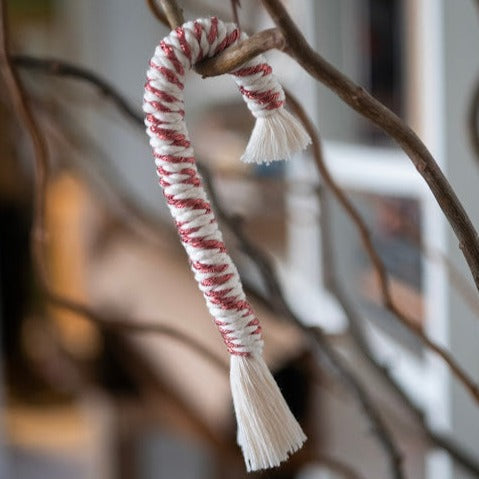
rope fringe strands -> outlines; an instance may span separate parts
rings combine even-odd
[[[232,395],[238,427],[237,439],[244,455],[247,471],[253,471],[277,466],[302,446],[306,437],[288,407],[262,356],[263,346],[260,324],[244,293],[237,269],[229,256],[196,167],[194,154],[184,120],[185,116],[183,94],[186,73],[197,62],[215,55],[246,37],[234,24],[224,23],[215,17],[188,22],[177,28],[161,41],[150,61],[144,95],[145,122],[152,147],[160,183],[183,245],[187,252],[193,273],[231,357],[230,376]],[[247,162],[264,163],[286,159],[310,144],[310,138],[297,120],[284,109],[284,92],[272,75],[271,68],[261,55],[231,73],[248,107],[257,120],[242,160]]]

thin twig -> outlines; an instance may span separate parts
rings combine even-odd
[[[241,31],[241,29],[239,17],[239,11],[238,11],[241,6],[240,0],[230,0],[233,18],[235,23],[237,24],[239,30]]]
[[[348,320],[349,330],[355,344],[362,355],[378,374],[381,379],[386,385],[402,402],[422,430],[430,444],[447,452],[456,462],[475,476],[479,478],[479,462],[456,444],[453,440],[441,434],[431,430],[426,421],[424,413],[414,402],[403,388],[397,383],[388,365],[379,362],[373,353],[363,326],[366,320],[360,316],[342,285],[337,276],[332,243],[329,201],[326,194],[320,197],[321,209],[321,230],[323,257],[323,269],[326,288],[334,295],[343,309]]]
[[[218,55],[200,62],[195,65],[195,71],[205,77],[215,76],[229,72],[238,68],[246,62],[252,59],[258,55],[272,49],[282,50],[286,45],[285,37],[278,28],[271,28],[254,34],[247,39],[239,43],[235,47],[230,47]]]
[[[172,0],[159,0],[167,19],[171,29],[181,26],[184,22],[183,12],[181,8],[176,1]]]
[[[442,252],[431,248],[426,245],[422,245],[421,250],[424,254],[432,260],[444,265],[451,283],[457,292],[458,292],[470,309],[476,316],[479,320],[479,299],[473,286],[462,273],[462,271]]]
[[[146,321],[130,317],[132,316],[124,317],[116,311],[114,315],[106,315],[85,305],[71,300],[62,296],[49,293],[47,293],[47,299],[57,308],[64,309],[81,317],[89,320],[93,322],[103,329],[107,329],[125,333],[150,333],[168,337],[186,346],[197,353],[223,372],[229,373],[229,363],[217,355],[193,338],[164,323],[170,323],[164,320],[161,323],[157,321]]]
[[[132,346],[125,336],[122,335],[115,338],[119,344],[117,348],[124,353],[118,358],[124,368],[128,371],[138,380],[143,397],[146,402],[150,404],[153,411],[158,411],[158,395],[162,400],[167,399],[170,408],[179,410],[181,417],[191,423],[201,435],[219,455],[226,457],[231,461],[235,460],[239,463],[240,459],[237,447],[230,441],[225,441],[223,433],[206,422],[203,417],[199,414],[187,399],[168,384],[158,372],[155,366],[153,365],[139,348]]]
[[[147,5],[155,18],[161,23],[168,27],[169,27],[169,24],[168,19],[166,15],[163,10],[159,7],[156,1],[157,0],[146,0]]]
[[[467,379],[468,379],[464,372],[459,368],[457,364],[448,357],[447,353],[437,346],[433,344],[431,345],[435,347],[435,351],[444,356],[445,355],[446,356],[445,360],[449,359],[451,368],[456,370],[460,377],[461,375]],[[271,291],[270,292],[274,298],[278,299],[279,298],[277,297],[282,298],[281,290],[277,281],[274,281],[270,282],[270,287]],[[240,228],[238,228],[238,223],[234,220],[230,226],[233,226],[236,230],[235,232],[238,238],[238,233],[240,233]],[[289,308],[284,303],[284,301],[280,301],[278,304],[281,310],[289,310]],[[263,268],[261,268],[261,264],[260,263],[259,268],[266,272],[267,274],[267,272],[271,273],[272,271],[270,267],[269,269],[263,261]],[[170,19],[170,26],[173,28],[178,25],[179,21],[174,19]],[[243,248],[244,246],[248,247],[247,240],[246,242],[244,236],[241,240]],[[172,6],[171,4],[175,5],[177,3],[172,0],[171,2],[165,2],[171,5],[168,6]],[[210,194],[212,191],[212,186],[210,183]],[[424,341],[429,341],[428,338],[424,337]],[[249,253],[252,253],[251,248],[247,248],[249,249]],[[216,201],[217,209],[217,213],[218,211],[218,204]],[[226,219],[223,214],[223,220],[227,220]],[[396,469],[395,470],[393,466],[393,470],[397,471],[400,468]],[[397,453],[396,458],[400,457]],[[251,55],[251,52],[247,52],[247,53]],[[231,68],[231,63],[229,66],[230,70]],[[393,463],[394,461],[394,453],[393,455]],[[255,51],[256,55],[259,51],[257,52]],[[254,258],[257,260],[260,258]],[[301,38],[301,34],[299,37]],[[252,249],[254,250],[254,246]],[[266,267],[265,269],[264,267],[265,265]],[[273,272],[273,276],[274,278],[274,274]],[[433,158],[432,161],[434,162]],[[265,258],[262,259],[265,260]],[[175,23],[176,20],[176,25]],[[479,267],[478,270],[479,272]],[[221,216],[221,212],[220,215]]]
[[[379,374],[389,387],[402,401],[421,426],[428,440],[434,445],[443,449],[463,467],[479,477],[479,465],[476,459],[470,456],[451,440],[444,436],[431,430],[428,426],[422,410],[416,406],[409,396],[395,380],[392,374],[387,366],[379,363],[372,352],[366,335],[363,330],[364,320],[358,314],[336,275],[333,244],[331,237],[332,230],[329,215],[329,204],[326,194],[319,194],[321,206],[321,232],[323,252],[323,266],[325,285],[336,298],[342,307],[349,321],[350,330],[354,340],[362,354]],[[292,96],[290,92],[286,91],[288,103],[293,109],[312,138],[312,153],[324,182],[330,189],[332,193],[342,205],[357,228],[368,231],[359,213],[355,215],[350,214],[355,209],[331,175],[326,165],[322,152],[321,144],[317,130],[298,101]],[[370,247],[374,249],[372,243]]]
[[[21,84],[16,76],[14,71],[9,63],[7,54],[8,50],[6,41],[5,18],[5,9],[2,1],[3,43],[3,54],[6,73],[6,79],[20,115],[31,135],[35,150],[36,168],[36,187],[34,232],[43,232],[43,202],[46,183],[47,161],[47,154],[46,147],[34,118],[25,99]],[[362,388],[358,386],[357,380],[352,376],[344,375],[344,368],[339,367],[340,362],[333,351],[328,349],[329,347],[322,336],[319,331],[315,330],[315,337],[323,352],[326,352],[329,359],[335,366],[341,370],[341,375],[350,388],[354,389],[359,398],[361,403],[370,416],[371,412],[365,408],[365,398],[361,392]],[[33,234],[34,249],[37,266],[40,272],[40,277],[47,283],[43,262],[43,255],[35,234]],[[179,21],[178,12],[174,10],[169,13],[169,18],[173,18],[175,22]],[[72,304],[62,305],[71,309]],[[395,477],[401,477],[400,473],[396,473]],[[168,4],[171,2],[163,2],[162,3]]]
[[[407,226],[409,230],[411,239],[421,254],[431,261],[443,266],[453,287],[467,304],[472,312],[475,313],[477,319],[479,319],[479,297],[473,285],[471,285],[468,279],[456,265],[447,256],[444,252],[437,248],[433,247],[426,243],[412,223],[410,217],[404,212],[400,212],[401,219]]]
[[[125,116],[143,125],[143,116],[131,103],[126,100],[112,84],[106,81],[90,70],[60,59],[47,57],[34,57],[27,55],[11,55],[11,61],[16,67],[40,72],[43,74],[48,74],[59,77],[64,77],[82,81],[93,85],[108,99],[110,99]]]
[[[317,168],[323,179],[356,227],[364,247],[377,274],[384,307],[396,316],[404,326],[420,339],[423,344],[441,357],[447,364],[453,373],[475,400],[479,402],[479,387],[469,375],[466,370],[462,368],[454,357],[444,348],[430,339],[426,334],[419,323],[405,314],[396,304],[391,292],[388,275],[384,263],[377,252],[372,241],[371,234],[364,221],[358,211],[331,175],[320,152],[320,144],[316,141],[313,145],[313,154]],[[287,97],[288,103],[292,106],[308,132],[312,138],[317,136],[316,129],[308,116],[297,100],[288,92]]]
[[[7,10],[4,0],[0,0],[0,65],[5,81],[6,86],[9,93],[15,110],[29,135],[33,145],[35,166],[33,206],[33,218],[31,234],[31,248],[37,274],[41,282],[46,284],[47,278],[46,270],[43,258],[44,224],[44,201],[47,182],[47,146],[30,108],[20,79],[10,61],[9,54]]]

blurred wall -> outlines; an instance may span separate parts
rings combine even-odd
[[[474,158],[467,135],[466,115],[470,104],[473,89],[479,80],[479,57],[476,52],[479,45],[479,10],[476,2],[462,0],[454,2],[443,0],[445,86],[446,92],[445,131],[447,176],[471,217],[474,224],[479,228],[479,204],[478,200],[479,168],[479,158]],[[479,382],[479,322],[476,314],[472,312],[454,290],[449,288],[449,319],[450,347],[459,361],[477,382]],[[477,404],[457,381],[451,380],[451,423],[454,434],[462,446],[477,456],[479,448],[479,409]],[[471,278],[456,239],[452,232],[448,230],[448,252],[455,265],[469,278]],[[471,477],[456,467],[453,478],[462,479]]]

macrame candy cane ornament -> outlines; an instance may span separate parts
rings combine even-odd
[[[248,471],[274,467],[302,446],[306,437],[287,405],[262,356],[263,344],[259,322],[245,296],[237,270],[226,250],[222,236],[199,176],[184,119],[183,91],[186,72],[198,61],[210,57],[235,44],[247,35],[240,34],[235,24],[223,23],[214,17],[186,23],[173,31],[161,41],[150,61],[144,95],[145,122],[162,188],[199,287],[230,354],[230,380],[234,407],[238,426],[237,439],[243,453]],[[311,140],[298,121],[284,109],[284,92],[271,73],[271,68],[261,55],[231,73],[249,109],[256,118],[256,123],[242,159],[247,162],[266,163],[287,158],[307,145]]]

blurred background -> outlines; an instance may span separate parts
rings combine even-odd
[[[142,121],[141,106],[146,67],[156,45],[170,31],[156,19],[146,2],[119,0],[7,0],[12,60],[18,70],[48,146],[49,164],[43,244],[48,273],[56,293],[96,312],[87,318],[46,298],[35,274],[29,246],[34,172],[31,141],[17,118],[2,78],[0,88],[0,305],[2,368],[0,372],[0,478],[59,479],[241,478],[247,476],[235,440],[235,425],[229,391],[227,354],[195,284],[160,191]],[[249,476],[315,479],[394,477],[373,426],[342,377],[312,346],[309,335],[268,303],[268,286],[235,230],[239,229],[272,259],[286,300],[295,315],[308,327],[319,326],[351,374],[367,392],[401,452],[406,478],[443,479],[479,477],[432,441],[431,435],[444,437],[471,463],[479,464],[479,408],[435,355],[383,308],[378,280],[353,224],[323,184],[309,150],[288,162],[257,168],[239,162],[254,123],[230,77],[203,78],[191,72],[185,91],[187,121],[195,150],[223,213],[229,218],[223,232],[265,329],[265,355],[286,397],[310,439],[304,449],[281,468]],[[479,166],[469,139],[468,115],[479,73],[479,11],[473,0],[293,0],[284,2],[310,43],[331,63],[362,86],[412,126],[439,162],[475,224],[479,224],[477,193]],[[387,269],[394,300],[430,338],[450,350],[475,381],[479,381],[479,300],[456,240],[421,177],[391,139],[355,113],[284,54],[272,51],[267,56],[280,82],[294,92],[320,131],[327,167],[364,218],[376,248]],[[187,20],[212,15],[232,21],[231,2],[179,0]],[[238,11],[242,29],[250,33],[274,26],[259,1],[243,0]],[[125,323],[155,323],[157,332],[131,332]],[[122,98],[111,97],[110,86]]]

